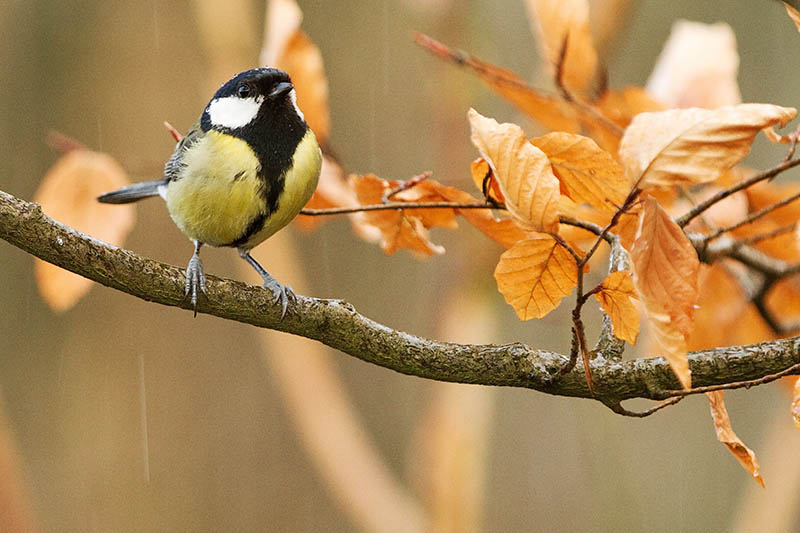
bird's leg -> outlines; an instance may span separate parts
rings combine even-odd
[[[241,257],[251,265],[259,274],[263,280],[263,287],[272,291],[274,297],[273,302],[280,302],[282,310],[281,319],[285,316],[287,309],[289,299],[294,299],[295,296],[290,286],[284,285],[280,283],[272,276],[250,255],[249,250],[239,248],[238,251]]]
[[[199,251],[203,243],[198,241],[194,241],[194,252],[186,269],[185,292],[185,297],[191,296],[191,301],[193,308],[195,318],[197,313],[197,308],[198,292],[206,293],[206,280],[203,269],[203,265],[199,255]]]

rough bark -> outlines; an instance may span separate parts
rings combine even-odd
[[[517,343],[504,345],[466,345],[429,340],[384,326],[356,312],[353,306],[343,301],[318,299],[299,295],[290,305],[285,319],[280,319],[281,307],[272,302],[270,292],[237,281],[208,276],[207,295],[199,301],[198,312],[310,338],[365,361],[406,374],[436,380],[487,385],[524,387],[555,395],[591,398],[582,367],[555,379],[550,378],[569,360],[566,356]],[[0,238],[35,256],[104,285],[159,304],[189,309],[190,305],[184,297],[184,269],[151,260],[94,239],[49,218],[37,205],[0,191]],[[780,372],[800,374],[800,336],[781,340],[691,353],[689,357],[694,387],[704,387],[765,378]],[[680,386],[663,357],[643,358],[630,361],[615,361],[603,356],[602,350],[592,364],[596,399],[610,406],[631,398],[664,399],[673,396]]]

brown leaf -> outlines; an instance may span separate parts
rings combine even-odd
[[[510,247],[527,236],[526,232],[510,218],[496,218],[491,209],[455,209],[455,211],[483,233],[506,248]],[[468,193],[456,188],[438,184],[437,192],[441,195],[443,200],[450,202],[457,202],[463,204],[467,204],[479,202],[479,200]]]
[[[714,181],[728,169],[738,162],[748,153],[755,136],[762,128],[777,124],[783,125],[795,117],[797,110],[766,104],[742,104],[710,110],[696,108],[671,110],[637,115],[626,130],[620,145],[620,158],[628,176],[641,188],[658,187],[671,187],[675,185],[691,185]]]
[[[622,205],[632,186],[625,177],[622,169],[610,154],[602,149],[591,139],[580,135],[561,132],[554,132],[541,137],[534,138],[529,141],[543,151],[551,163],[553,172],[560,182],[561,191],[577,203],[585,202],[599,209],[610,212],[616,211],[618,206]]]
[[[640,326],[639,313],[631,299],[637,298],[632,277],[629,271],[623,270],[610,273],[601,285],[601,290],[594,295],[601,305],[605,312],[611,319],[615,336],[630,343],[635,344]]]
[[[325,73],[322,55],[319,49],[300,28],[302,20],[302,12],[294,0],[271,0],[268,5],[267,24],[265,31],[265,41],[260,60],[262,64],[277,67],[287,72],[292,79],[295,88],[298,106],[304,114],[307,122],[316,135],[319,143],[324,145],[327,141],[330,133],[329,100],[328,80]]]
[[[135,220],[135,210],[133,205],[112,205],[97,203],[96,198],[102,193],[128,185],[129,181],[123,168],[109,155],[82,149],[72,151],[62,156],[48,171],[34,197],[34,201],[41,204],[43,211],[53,218],[80,231],[116,246],[121,246],[125,238],[132,228]],[[92,282],[87,279],[40,260],[35,260],[35,273],[39,289],[44,299],[53,310],[63,312],[74,306],[90,289]]]
[[[647,91],[655,98],[671,108],[701,107],[710,109],[728,105],[740,104],[741,98],[737,78],[739,62],[735,36],[730,26],[724,23],[708,24],[681,20],[674,23],[668,40],[647,83]]]
[[[763,487],[765,486],[764,481],[761,475],[757,459],[753,451],[746,446],[738,437],[732,429],[730,421],[724,401],[724,391],[715,391],[706,394],[709,401],[711,413],[718,440],[726,445],[729,450],[739,462],[746,471],[750,473],[755,480]]]
[[[531,118],[550,130],[577,132],[580,128],[575,111],[563,100],[546,95],[530,87],[524,79],[510,71],[480,60],[462,52],[452,50],[445,45],[423,34],[416,34],[414,42],[424,47],[439,57],[446,59],[460,66],[466,66],[472,70],[492,89],[517,107]]]
[[[785,2],[783,2],[788,15],[794,23],[800,33],[800,12],[796,9]]]
[[[441,190],[446,187],[434,180],[425,180],[418,183],[411,188],[400,192],[394,195],[391,199],[393,201],[398,201],[418,203],[428,203],[448,201],[441,191]],[[413,216],[419,218],[426,228],[441,227],[452,229],[458,229],[456,213],[454,209],[442,208],[436,208],[424,209],[414,209],[413,212],[407,212],[407,216]]]
[[[363,213],[362,223],[379,228],[381,234],[380,245],[387,254],[391,255],[400,249],[405,248],[423,255],[440,254],[444,253],[444,248],[435,244],[430,241],[427,228],[419,214],[414,212],[423,210],[406,210],[399,209],[395,210],[368,211]],[[383,180],[372,174],[361,176],[351,176],[350,180],[356,194],[358,203],[362,205],[371,205],[380,204],[384,195],[396,187],[400,183]],[[439,214],[434,217],[429,217],[426,221],[430,223],[441,221],[440,216],[448,216]],[[441,211],[450,212],[453,218],[452,210],[442,209]],[[449,224],[449,216],[445,225]]]
[[[797,378],[794,385],[793,392],[793,397],[791,407],[791,411],[794,422],[797,428],[800,429],[800,378]]]
[[[687,354],[687,342],[693,328],[694,303],[697,297],[697,282],[699,263],[696,251],[685,234],[651,196],[643,200],[638,230],[631,251],[635,285],[653,328],[655,338],[674,372],[685,389],[691,388],[691,378]]]
[[[741,237],[762,234],[797,223],[800,218],[800,202],[792,202],[786,205],[776,209],[754,222],[745,226],[734,232],[734,236]],[[754,212],[800,192],[800,186],[796,183],[776,183],[767,181],[752,186],[745,190],[750,212]],[[800,236],[790,232],[758,243],[754,246],[761,251],[777,258],[793,262],[800,259]]]
[[[550,235],[538,234],[517,243],[501,255],[494,274],[499,290],[503,295],[507,303],[513,307],[518,317],[524,321],[534,318],[541,318],[557,307],[562,299],[570,294],[577,283],[577,265],[573,256]]]
[[[694,329],[688,341],[688,349],[692,351],[754,343],[774,338],[774,334],[764,321],[753,304],[749,300],[741,287],[731,274],[738,267],[734,264],[723,265],[718,262],[711,265],[701,265],[699,280],[699,293],[694,317]]]
[[[489,164],[506,201],[506,206],[511,216],[524,228],[532,231],[557,232],[559,219],[558,204],[560,194],[558,181],[553,174],[551,167],[546,155],[538,148],[529,143],[523,131],[519,126],[509,123],[499,124],[493,119],[482,116],[471,108],[468,114],[472,132],[471,140]]]
[[[527,236],[526,232],[510,218],[497,219],[487,210],[459,210],[459,214],[463,217],[480,231],[500,244],[505,248],[509,248]]]
[[[703,213],[702,221],[699,216],[693,222],[706,229],[705,222],[716,228],[726,227],[738,222],[745,218],[748,213],[748,200],[745,191],[739,191],[714,204]],[[692,196],[693,204],[697,204],[706,200],[724,189],[716,184],[710,184],[703,187]],[[673,211],[682,214],[690,210],[694,206],[684,201],[682,207],[674,206]],[[695,226],[691,224],[686,231],[690,232],[695,231]]]
[[[612,128],[607,122],[600,120],[594,113],[582,113],[581,118],[581,123],[589,135],[604,149],[612,154],[617,155],[622,133],[636,115],[643,112],[650,112],[663,110],[663,106],[652,99],[643,88],[636,86],[631,86],[618,90],[607,90],[593,105],[600,115],[608,119],[620,128]]]
[[[554,76],[563,53],[562,79],[567,88],[585,94],[590,90],[597,71],[598,59],[589,26],[589,4],[587,0],[527,0],[526,4],[533,33],[537,35],[542,52],[541,56],[545,58]],[[565,55],[562,50],[566,42],[567,47]]]

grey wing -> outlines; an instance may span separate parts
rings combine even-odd
[[[189,148],[203,136],[203,132],[198,121],[192,127],[176,146],[172,155],[166,163],[164,174],[167,181],[177,180],[180,176],[180,173],[183,167],[183,155]]]

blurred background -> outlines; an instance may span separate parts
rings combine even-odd
[[[43,531],[554,531],[795,530],[800,519],[800,433],[790,424],[788,388],[778,383],[726,395],[734,429],[759,456],[767,489],[761,489],[716,440],[705,398],[695,397],[644,420],[623,419],[596,402],[553,397],[530,391],[432,383],[373,366],[310,342],[142,301],[98,285],[71,311],[56,315],[42,302],[35,285],[32,257],[0,240],[0,470],[6,481],[5,523],[29,524]],[[43,143],[47,130],[56,129],[116,158],[135,180],[157,178],[174,145],[161,124],[166,119],[183,132],[194,122],[215,89],[238,71],[258,65],[266,10],[264,1],[190,2],[0,1],[0,189],[29,200],[57,154]],[[434,58],[411,42],[415,29],[538,82],[544,79],[524,3],[456,0],[300,0],[304,29],[322,50],[330,86],[331,144],[348,172],[374,172],[385,179],[404,179],[429,169],[437,180],[470,190],[469,162],[477,155],[469,141],[466,109],[521,124],[531,136],[539,130],[467,72]],[[281,280],[307,295],[346,299],[366,315],[386,325],[429,337],[463,342],[522,342],[563,353],[569,350],[568,310],[562,309],[543,320],[520,323],[497,292],[491,272],[502,249],[470,227],[433,233],[448,253],[421,262],[403,251],[392,257],[354,236],[346,219],[332,219],[310,234],[291,227],[259,248],[261,263]],[[741,60],[739,80],[744,101],[797,106],[799,35],[778,1],[635,2],[591,1],[595,34],[613,87],[644,84],[675,20],[726,21],[736,33]],[[137,223],[125,247],[157,260],[184,266],[192,247],[170,220],[161,201],[137,204]],[[204,250],[207,273],[254,281],[233,251]],[[747,161],[758,168],[782,157],[764,149]]]

